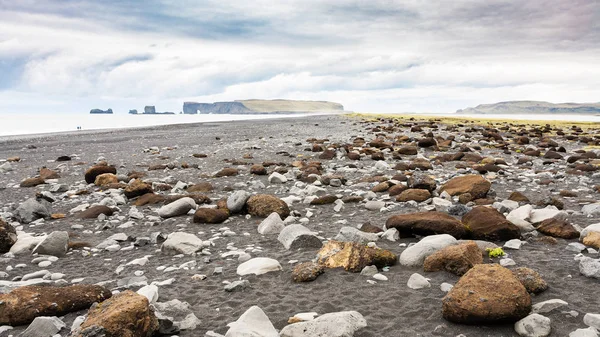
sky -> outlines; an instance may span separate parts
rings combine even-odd
[[[184,101],[210,102],[243,99],[295,99],[336,101],[343,104],[347,110],[366,112],[450,112],[480,104],[514,100],[540,100],[554,102],[600,102],[600,0],[409,0],[403,1],[381,0],[144,0],[0,0],[0,113],[41,112],[88,112],[91,108],[112,109],[118,114],[153,104],[158,111],[181,111]]]

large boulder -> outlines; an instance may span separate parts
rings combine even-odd
[[[196,223],[217,224],[223,222],[229,218],[229,212],[224,209],[200,208],[194,213],[193,222]]]
[[[268,217],[271,213],[275,212],[279,214],[282,219],[289,217],[290,211],[288,205],[282,200],[272,195],[259,194],[250,197],[246,202],[246,205],[248,213],[254,216],[264,217]]]
[[[115,337],[152,337],[157,332],[159,327],[158,320],[146,297],[129,290],[126,290],[91,308],[88,312],[87,317],[80,327],[80,331],[78,337],[96,336]]]
[[[205,246],[202,240],[193,234],[181,232],[172,232],[163,243],[161,247],[161,251],[167,253],[172,253],[176,254],[180,253],[184,254],[189,255],[201,250]]]
[[[75,216],[75,218],[84,219],[95,219],[101,214],[103,214],[107,216],[111,216],[113,214],[113,210],[110,208],[106,206],[102,205],[98,205],[89,208],[79,213]]]
[[[95,285],[74,285],[65,287],[45,286],[25,286],[17,288],[6,294],[0,294],[0,325],[8,325],[17,326],[27,324],[33,321],[36,317],[43,316],[61,316],[71,312],[87,309],[95,302],[100,302],[108,298],[112,295],[110,290],[101,286]]]
[[[196,208],[196,203],[193,198],[188,197],[184,197],[163,206],[158,210],[158,215],[163,218],[169,218],[184,215],[188,213],[191,210]]]
[[[286,249],[315,248],[319,248],[323,245],[321,241],[316,235],[317,233],[311,231],[303,225],[299,224],[293,224],[283,228],[278,237],[278,241],[283,244]]]
[[[566,239],[575,239],[579,237],[580,233],[570,224],[564,220],[554,218],[550,218],[543,221],[538,225],[536,229],[543,234],[555,237]]]
[[[483,258],[480,250],[477,244],[473,241],[447,247],[440,250],[427,257],[424,262],[424,271],[430,272],[444,270],[459,276],[463,275],[475,265],[483,263]]]
[[[395,215],[387,219],[386,224],[386,228],[396,228],[402,237],[409,237],[415,235],[425,236],[437,234],[448,234],[453,236],[458,239],[465,237],[467,233],[465,226],[457,219],[445,213],[439,212],[419,212],[415,213]]]
[[[406,266],[422,266],[426,258],[439,250],[458,243],[456,239],[452,236],[447,234],[440,234],[438,235],[433,235],[425,237],[420,241],[404,250],[400,256],[400,264]]]
[[[521,237],[521,233],[519,227],[518,227],[506,219],[503,215],[493,208],[482,206],[474,208],[469,212],[463,216],[462,221],[469,231],[473,239],[497,241],[505,241]]]
[[[279,334],[264,312],[257,306],[252,306],[238,318],[238,320],[229,324],[228,323],[229,329],[225,335],[225,337],[279,337]]]
[[[484,198],[487,194],[491,187],[491,183],[484,178],[480,175],[466,175],[453,178],[444,184],[440,189],[440,193],[445,191],[452,196],[455,196],[463,194],[470,194],[471,198],[474,199]]]
[[[0,254],[7,253],[10,249],[17,241],[17,236],[15,228],[11,225],[4,222],[0,217]]]
[[[323,265],[328,268],[343,268],[348,271],[355,272],[360,272],[366,266],[374,265],[380,268],[396,264],[398,259],[396,255],[390,251],[366,246],[355,242],[349,242],[329,241],[321,248],[317,255],[318,263]]]
[[[68,250],[69,236],[68,232],[64,231],[54,231],[49,235],[34,248],[32,252],[43,255],[50,255],[58,257],[62,257],[65,256]]]
[[[135,179],[135,180],[125,187],[124,192],[125,196],[130,199],[141,196],[148,193],[154,193],[151,184],[146,183],[139,179]]]
[[[528,315],[531,310],[531,298],[527,291],[511,271],[497,264],[478,264],[469,270],[455,285],[443,299],[442,314],[445,319],[455,323],[472,324],[514,323]]]
[[[41,218],[49,218],[51,214],[49,207],[49,203],[44,200],[39,200],[36,198],[30,198],[24,202],[19,205],[15,212],[15,216],[19,222],[27,224],[32,222]]]
[[[97,165],[90,167],[85,173],[85,179],[86,183],[90,184],[95,183],[97,176],[107,173],[115,174],[116,176],[117,171],[115,167],[106,165]]]
[[[355,332],[367,326],[366,320],[359,312],[353,311],[345,311],[341,312],[327,313],[312,320],[300,322],[285,326],[280,333],[280,337],[314,337],[318,336],[335,337],[350,337],[354,336]]]

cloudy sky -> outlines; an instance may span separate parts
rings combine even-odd
[[[327,100],[343,103],[348,110],[371,112],[452,112],[459,108],[508,100],[530,100],[600,102],[600,0],[328,0],[139,0],[0,0],[0,113],[48,111],[53,112],[86,112],[93,108],[113,108],[116,113],[153,104],[160,111],[180,111],[183,101],[215,101],[254,98],[272,99],[277,98]]]

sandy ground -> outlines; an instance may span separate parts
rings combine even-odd
[[[392,336],[516,336],[512,324],[492,326],[467,326],[450,323],[442,318],[441,301],[445,294],[438,288],[442,282],[456,283],[458,277],[446,272],[425,273],[419,268],[409,268],[397,265],[384,273],[390,280],[372,285],[366,282],[368,277],[339,270],[328,270],[314,282],[300,284],[292,282],[290,260],[308,261],[315,257],[317,249],[288,251],[272,236],[261,236],[255,229],[262,219],[235,215],[222,225],[193,225],[191,215],[169,219],[156,226],[147,226],[140,220],[135,227],[124,229],[109,229],[89,234],[69,228],[75,224],[83,224],[86,229],[95,230],[96,220],[76,220],[69,217],[33,227],[24,224],[24,231],[38,233],[59,230],[73,231],[81,240],[96,244],[116,233],[124,232],[133,237],[144,236],[157,231],[167,234],[182,229],[206,239],[223,227],[228,227],[238,235],[217,240],[208,264],[202,256],[177,258],[160,253],[159,246],[152,245],[125,252],[103,252],[87,258],[76,251],[52,264],[47,270],[65,273],[67,280],[85,277],[84,283],[95,283],[133,276],[134,270],[143,270],[150,282],[175,278],[174,284],[160,287],[160,302],[175,299],[189,302],[202,323],[196,330],[180,332],[179,336],[203,336],[209,329],[224,334],[227,330],[226,324],[235,320],[253,304],[262,307],[277,329],[283,328],[295,313],[316,311],[320,314],[346,310],[358,310],[366,319],[369,326],[354,335],[359,337]],[[297,158],[315,158],[319,154],[306,151],[308,138],[326,138],[333,142],[351,143],[353,137],[373,138],[375,134],[353,119],[342,116],[312,116],[303,118],[178,125],[140,129],[48,135],[23,139],[0,140],[0,159],[20,155],[21,161],[15,164],[15,171],[0,176],[0,206],[12,208],[44,188],[12,188],[23,179],[34,176],[41,166],[56,167],[59,163],[52,162],[59,156],[75,154],[81,159],[71,162],[59,182],[71,185],[83,180],[84,170],[101,157],[117,167],[119,173],[147,170],[144,166],[174,161],[198,164],[199,168],[147,172],[149,177],[173,176],[177,180],[196,183],[208,180],[216,189],[208,195],[215,201],[228,195],[234,183],[261,180],[267,187],[259,192],[285,197],[294,182],[281,185],[268,185],[267,176],[252,176],[244,165],[238,177],[209,178],[216,170],[232,166],[224,160],[236,159],[254,163],[269,161],[289,163]],[[518,265],[530,267],[540,272],[551,288],[532,299],[533,303],[556,298],[567,301],[569,306],[546,315],[552,320],[553,336],[566,336],[577,328],[583,328],[582,317],[586,312],[598,312],[600,299],[597,295],[599,281],[581,276],[573,253],[565,250],[567,241],[559,239],[556,245],[530,241],[519,250],[509,252]],[[333,238],[343,225],[338,221],[345,220],[350,227],[369,221],[382,227],[389,215],[419,211],[417,207],[402,205],[391,214],[367,210],[362,203],[348,204],[342,212],[334,213],[332,205],[314,206],[295,204],[290,208],[304,215],[309,208],[315,213],[306,226],[327,238]],[[236,259],[220,257],[229,242],[240,249],[252,243],[263,252],[252,253],[253,257],[263,256],[277,259],[284,268],[282,272],[244,278],[250,281],[251,287],[243,291],[230,293],[223,290],[223,282],[238,280]],[[28,255],[21,255],[10,261],[10,265],[25,263],[26,267],[11,271],[9,279],[39,270]],[[572,181],[558,179],[553,185],[526,192],[533,200],[572,185]],[[416,272],[430,278],[431,288],[412,290],[405,285],[411,274]],[[53,208],[53,213],[66,213],[91,197],[83,196],[59,202]],[[500,178],[491,185],[499,200],[503,200],[517,187]],[[150,262],[144,267],[128,267],[119,275],[114,274],[117,265],[151,254]],[[404,248],[400,244],[418,241],[412,237],[395,242],[379,241],[378,246],[400,254]],[[196,259],[198,268],[164,273],[156,267],[177,265]],[[142,151],[152,146],[177,148],[160,152],[171,158],[163,160]],[[599,220],[575,216],[570,220],[584,227]],[[139,208],[147,215],[156,215],[157,205]],[[580,210],[580,201],[566,200],[566,208]],[[348,194],[347,187],[326,187],[333,193]],[[78,312],[63,317],[68,327],[76,316],[85,312]],[[193,274],[207,274],[208,278],[202,281],[191,280]],[[357,181],[364,173],[346,174],[348,180]],[[368,167],[375,163],[367,159],[353,164]],[[484,153],[502,157],[501,151],[484,149]],[[451,163],[433,171],[456,170]],[[190,157],[194,153],[205,153],[209,157],[201,159]],[[212,275],[214,267],[223,267],[223,274]],[[126,215],[130,207],[126,204],[118,214]],[[25,328],[19,327],[9,333],[16,335]],[[347,161],[333,161],[340,166],[352,163]],[[565,312],[573,310],[580,314],[575,317]],[[244,154],[251,154],[253,159],[242,159]],[[87,163],[80,166],[72,165],[78,161]],[[27,145],[36,145],[36,149],[27,149]],[[391,176],[397,172],[391,170],[385,174]],[[285,151],[291,156],[279,154]]]

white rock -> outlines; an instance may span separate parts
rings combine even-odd
[[[533,209],[533,206],[529,205],[524,205],[512,211],[507,215],[506,219],[518,227],[519,227],[522,232],[528,232],[536,230],[528,220]]]
[[[225,335],[225,337],[279,337],[279,333],[277,332],[267,316],[258,306],[252,306],[234,322],[228,324],[229,329]]]
[[[17,240],[10,249],[9,252],[15,255],[30,253],[38,244],[44,240],[46,236],[39,236],[35,237],[29,234],[22,232],[17,232]]]
[[[536,313],[534,313],[516,322],[514,326],[515,331],[521,336],[528,337],[545,337],[551,334],[551,323],[550,319],[546,317]]]
[[[575,331],[570,333],[568,337],[599,337],[600,335],[596,329],[592,327],[590,327],[586,329],[578,329]]]
[[[246,201],[250,198],[251,194],[248,192],[241,190],[237,191],[234,191],[227,199],[227,208],[233,213],[239,213],[245,205]]]
[[[378,273],[372,276],[372,277],[377,280],[382,281],[386,281],[389,279],[386,276],[380,273]]]
[[[600,330],[600,314],[598,314],[586,313],[586,314],[583,319],[584,324],[589,325],[587,326],[592,327]]]
[[[241,276],[252,274],[259,275],[264,274],[269,272],[280,271],[282,270],[280,263],[276,260],[270,258],[258,257],[257,258],[253,258],[239,265],[237,269],[237,274]]]
[[[397,241],[400,237],[399,232],[396,228],[389,228],[391,229],[387,229],[385,232],[381,233],[381,238],[385,239],[389,241],[393,242]]]
[[[381,201],[377,201],[371,200],[372,201],[367,201],[365,204],[365,208],[372,211],[379,210],[384,207],[385,207],[385,202]]]
[[[377,161],[374,167],[375,167],[376,170],[390,170],[391,168],[391,167],[387,162],[383,161]]]
[[[379,240],[379,235],[375,233],[369,233],[361,231],[354,227],[345,226],[340,229],[338,234],[333,238],[337,241],[352,242],[365,243],[370,242],[374,242]]]
[[[499,260],[499,264],[504,267],[511,266],[517,265],[516,264],[516,263],[513,259],[509,258],[503,258]]]
[[[517,239],[511,239],[505,243],[503,247],[506,248],[510,249],[519,250],[521,246],[523,243],[521,240]]]
[[[583,256],[579,261],[579,268],[581,273],[585,276],[600,279],[600,259],[594,259],[587,257]]]
[[[535,209],[531,211],[529,221],[532,223],[538,223],[548,219],[554,218],[561,219],[565,219],[567,214],[559,210],[553,206],[547,206],[546,208],[540,209]]]
[[[319,248],[322,246],[322,242],[316,235],[317,233],[313,232],[304,226],[300,224],[293,224],[286,227],[282,230],[278,236],[278,241],[283,244],[286,249],[311,248]]]
[[[51,337],[56,334],[66,326],[64,322],[57,317],[53,317],[39,316],[34,319],[27,328],[27,329],[20,334],[19,337]]]
[[[600,223],[594,223],[596,224],[592,224],[583,229],[580,233],[580,240],[582,240],[591,232],[599,232],[600,234]]]
[[[424,262],[425,258],[439,250],[448,246],[457,244],[457,240],[449,234],[440,234],[438,235],[431,235],[424,238],[419,242],[403,251],[400,256],[400,264],[407,266],[422,266]]]
[[[277,212],[273,212],[259,224],[258,229],[258,233],[263,235],[272,234],[279,234],[285,227],[284,223]]]
[[[158,212],[158,215],[163,218],[168,218],[187,214],[191,209],[196,209],[197,205],[193,199],[188,197],[184,197],[161,207]]]
[[[582,207],[582,213],[586,215],[599,215],[600,213],[600,203],[592,203],[594,204],[589,204]]]
[[[314,320],[287,325],[281,330],[280,337],[315,337],[319,336],[328,337],[353,337],[355,332],[367,326],[367,322],[361,314],[355,311],[346,311],[342,312],[329,313],[318,317]]]
[[[412,289],[419,289],[426,288],[431,286],[428,279],[417,273],[413,273],[410,277],[407,283],[407,286]]]
[[[200,250],[205,247],[205,246],[202,240],[193,234],[186,233],[182,232],[174,232],[169,235],[161,247],[161,251],[168,253],[182,253],[187,255],[192,254]]]
[[[446,293],[450,291],[454,286],[451,284],[445,282],[440,285],[440,290]]]
[[[141,288],[136,292],[139,294],[145,296],[148,300],[150,304],[154,303],[158,300],[159,296],[158,291],[158,287],[155,285],[150,284],[152,285],[147,285]]]
[[[283,175],[277,172],[273,172],[268,178],[269,183],[278,183],[280,184],[285,183],[288,181],[286,177]]]

